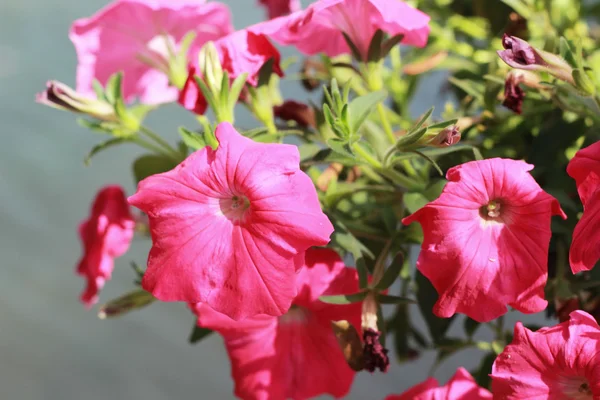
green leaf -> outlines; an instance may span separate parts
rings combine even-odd
[[[367,57],[367,62],[378,62],[381,58],[381,51],[384,33],[381,29],[377,29],[372,38],[368,48]]]
[[[373,111],[377,104],[382,102],[386,99],[387,95],[386,91],[380,90],[381,91],[372,92],[364,96],[357,97],[351,101],[348,108],[349,126],[352,133],[356,133],[365,121]]]
[[[360,255],[359,253],[358,258],[355,258],[355,267],[357,271],[359,279],[359,288],[362,289],[366,288],[368,285],[368,276],[369,272],[364,258],[361,253]]]
[[[195,344],[201,341],[211,334],[214,331],[199,326],[195,324],[191,332],[188,340],[190,344]]]
[[[364,255],[372,259],[374,258],[373,253],[349,231],[345,225],[338,221],[334,221],[334,232],[331,237],[331,245],[338,248],[344,252],[352,254],[356,262]]]
[[[334,151],[345,156],[354,158],[354,155],[350,146],[349,143],[337,138],[332,138],[327,140],[327,145]]]
[[[126,314],[134,310],[146,307],[156,300],[150,293],[142,289],[138,289],[112,300],[101,306],[97,316],[101,319],[112,318]]]
[[[416,302],[415,300],[410,298],[391,295],[379,294],[378,293],[377,298],[379,303],[384,304],[415,304]]]
[[[121,137],[113,138],[103,142],[94,146],[84,159],[84,164],[89,165],[92,157],[100,152],[112,147],[125,143],[130,142],[130,139]]]
[[[183,127],[179,127],[178,130],[181,137],[186,146],[194,150],[198,150],[203,148],[207,146],[207,143],[203,135],[199,133],[191,131]]]
[[[454,316],[450,318],[440,318],[434,315],[432,310],[438,298],[438,294],[433,286],[423,274],[417,271],[415,281],[418,288],[417,295],[418,306],[427,325],[430,334],[433,340],[436,344],[441,342],[450,326],[454,318]]]
[[[416,143],[420,139],[427,133],[428,127],[424,127],[414,131],[412,131],[403,136],[399,138],[395,144],[396,148],[400,150],[404,147],[408,147]]]
[[[430,202],[423,194],[414,192],[416,193],[405,193],[403,196],[403,201],[406,208],[411,214],[415,212]]]
[[[428,126],[428,130],[432,131],[433,130],[441,130],[447,127],[454,125],[458,122],[458,119],[453,119],[449,120],[430,125]]]
[[[344,32],[342,32],[342,34],[345,40],[348,45],[355,60],[360,61],[364,61],[360,52],[356,45],[352,42],[351,38]]]
[[[356,303],[361,301],[365,299],[368,293],[367,291],[362,291],[364,292],[359,292],[351,294],[344,295],[340,295],[320,296],[319,300],[325,303],[332,304],[340,305]]]
[[[170,158],[162,155],[143,155],[135,160],[133,164],[133,171],[136,182],[139,182],[149,176],[169,171],[175,167],[178,164]]]
[[[561,36],[559,44],[559,51],[561,56],[568,64],[574,68],[578,68],[579,66],[571,47],[567,39]]]
[[[389,288],[398,278],[403,265],[404,259],[404,255],[402,252],[398,252],[394,258],[390,266],[385,270],[384,274],[381,279],[377,284],[375,288],[379,290],[385,290]]]
[[[527,20],[531,17],[532,10],[529,6],[521,0],[500,0],[504,3],[510,7],[514,10],[525,19]]]
[[[483,84],[468,80],[464,79],[458,79],[454,77],[450,76],[448,79],[448,81],[465,92],[466,93],[476,99],[480,104],[484,104],[484,88]]]
[[[248,73],[245,72],[237,76],[231,85],[229,95],[229,108],[232,109],[234,108],[246,83],[247,79]]]
[[[432,107],[426,111],[420,119],[411,129],[408,134],[409,135],[414,132],[420,129],[423,125],[429,118],[432,114],[434,110],[434,107]]]
[[[100,83],[95,77],[92,82],[92,86],[98,100],[107,100],[105,95],[104,93],[104,89],[101,83]]]

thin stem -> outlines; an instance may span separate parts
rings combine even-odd
[[[144,126],[140,126],[140,131],[160,145],[169,153],[173,156],[178,160],[179,158],[179,152],[176,150],[158,134],[154,132],[148,128]]]
[[[173,159],[173,155],[167,152],[165,149],[145,140],[140,137],[134,137],[130,140],[135,143],[146,149],[156,153],[159,154],[165,155]],[[180,160],[176,159],[174,160],[178,161]]]
[[[382,123],[383,129],[391,143],[394,144],[396,141],[396,139],[391,126],[387,117],[385,108],[383,104],[378,102],[377,106],[377,110]]]
[[[392,238],[387,241],[378,258],[376,262],[374,267],[371,287],[376,286],[384,275],[385,267],[385,262],[388,256],[393,240]]]

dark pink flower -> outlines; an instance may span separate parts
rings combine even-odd
[[[279,316],[288,310],[296,292],[294,284],[295,271],[301,266],[304,251],[312,245],[326,245],[334,228],[321,210],[316,191],[310,178],[299,169],[299,155],[297,147],[291,145],[256,143],[242,136],[228,123],[221,123],[215,131],[219,145],[216,151],[207,146],[195,152],[172,171],[151,176],[139,183],[137,193],[129,198],[129,203],[148,213],[153,244],[142,286],[159,299],[165,301],[201,302],[236,320],[260,314]]]
[[[504,98],[502,105],[518,114],[522,114],[522,104],[525,97],[525,91],[518,85],[523,81],[523,77],[519,74],[509,73],[507,76],[505,83]]]
[[[183,87],[179,92],[178,103],[188,110],[200,115],[204,114],[208,106],[207,102],[202,93],[195,80],[196,70],[194,66],[190,65],[188,69],[188,76]]]
[[[492,388],[495,398],[509,400],[532,399],[571,400],[600,399],[600,365],[599,361],[600,343],[600,328],[594,318],[581,310],[570,313],[570,320],[551,327],[542,328],[533,333],[519,322],[515,327],[513,340],[495,360],[492,370]]]
[[[280,119],[287,121],[293,121],[302,127],[311,127],[316,129],[317,124],[315,112],[314,108],[306,104],[294,101],[295,100],[286,100],[283,104],[274,107],[274,115]]]
[[[260,4],[267,9],[268,17],[270,19],[290,14],[301,9],[300,0],[259,0]]]
[[[235,395],[244,399],[307,399],[323,394],[329,394],[338,398],[348,394],[355,372],[348,366],[332,329],[331,321],[346,320],[356,327],[360,326],[361,304],[337,305],[326,304],[318,300],[319,296],[357,292],[358,280],[356,270],[345,266],[337,254],[333,250],[312,248],[306,252],[306,263],[295,276],[295,290],[297,294],[289,311],[280,317],[262,315],[236,322],[202,303],[191,307],[198,316],[198,325],[218,331],[223,337],[231,360],[233,378],[235,382]]]
[[[110,279],[114,266],[114,259],[124,254],[128,249],[134,234],[135,223],[130,211],[122,188],[118,186],[107,186],[98,192],[92,206],[90,217],[79,225],[79,235],[83,244],[83,255],[77,267],[77,273],[87,280],[87,287],[81,295],[81,301],[89,308],[97,302],[99,293],[106,281]]]
[[[429,33],[429,16],[399,0],[394,1],[384,0],[321,0],[314,3],[306,9],[289,15],[255,25],[249,29],[258,33],[264,33],[278,43],[285,45],[294,45],[301,53],[309,55],[324,53],[330,57],[351,52],[341,32],[347,33],[365,59],[373,34],[379,29],[390,35],[404,34],[404,38],[401,43],[422,47],[426,44]]]
[[[547,305],[544,295],[544,288],[547,278],[548,249],[551,235],[550,225],[552,214],[566,217],[556,199],[544,192],[529,173],[533,166],[521,161],[495,158],[486,160],[469,162],[450,169],[447,173],[448,182],[439,198],[404,219],[403,224],[419,222],[423,228],[424,240],[416,267],[431,281],[440,296],[432,312],[441,317],[449,317],[457,312],[463,313],[480,322],[490,321],[506,313],[508,305],[524,313],[541,312]]]
[[[215,40],[231,32],[230,14],[227,6],[216,2],[206,3],[202,0],[117,0],[91,17],[80,19],[74,22],[69,35],[75,46],[78,59],[76,91],[85,95],[94,95],[92,84],[94,78],[104,85],[112,74],[123,70],[123,95],[128,102],[137,97],[144,103],[152,104],[172,101],[177,98],[177,88],[169,86],[168,69],[169,47],[176,52],[182,39],[188,32],[192,31],[198,34],[189,51],[190,61],[195,61],[201,45],[210,40]]]
[[[228,71],[230,78],[233,79],[243,73],[248,73],[247,82],[253,86],[257,86],[259,72],[265,63],[273,58],[273,72],[280,76],[283,76],[283,72],[280,66],[280,53],[270,42],[265,35],[257,34],[247,30],[241,30],[235,32],[216,41],[215,45],[219,55],[223,69]]]
[[[440,387],[438,381],[433,378],[429,378],[425,381],[409,389],[401,395],[393,395],[387,396],[385,400],[492,400],[492,394],[487,390],[477,385],[473,378],[466,369],[460,367],[446,385]]]
[[[570,262],[573,273],[591,270],[600,258],[600,141],[578,151],[568,165],[567,172],[576,182],[578,192],[584,207],[584,212],[582,218],[577,224],[573,233],[573,238],[570,251]]]

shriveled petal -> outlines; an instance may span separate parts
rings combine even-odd
[[[533,167],[523,162],[505,159],[492,159],[467,163],[451,169],[447,172],[448,183],[439,198],[403,220],[406,225],[417,220],[423,228],[424,239],[417,264],[418,269],[431,281],[440,295],[433,312],[440,317],[449,317],[457,312],[463,313],[480,322],[489,321],[505,313],[507,304],[527,314],[543,310],[547,304],[543,291],[547,278],[547,256],[551,233],[550,220],[552,215],[564,215],[557,200],[542,190],[528,172]],[[486,220],[481,214],[481,208],[487,206],[493,200],[501,204],[499,220]]]
[[[552,327],[542,328],[535,333],[523,326],[520,322],[516,324],[512,343],[508,345],[495,361],[492,370],[492,390],[498,398],[513,400],[526,398],[531,399],[554,399],[579,398],[587,390],[591,391],[589,398],[600,399],[600,329],[593,317],[582,311],[571,312],[570,320]]]

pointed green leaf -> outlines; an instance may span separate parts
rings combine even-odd
[[[188,340],[190,344],[195,344],[201,341],[211,334],[213,331],[206,328],[201,327],[195,324],[189,336]]]
[[[101,319],[112,318],[123,315],[135,310],[146,307],[156,300],[150,293],[142,289],[138,289],[112,300],[101,306],[97,316]]]
[[[333,138],[327,140],[327,144],[332,150],[345,156],[354,158],[355,157],[350,146],[348,142],[339,139]]]
[[[104,89],[101,83],[95,78],[94,78],[92,82],[92,86],[98,100],[107,100],[104,91]]]
[[[465,333],[466,334],[468,338],[472,338],[474,334],[479,327],[480,323],[468,317],[466,317],[463,325]]]
[[[417,301],[413,299],[405,297],[396,296],[392,295],[378,294],[377,299],[380,304],[413,304],[417,303]]]
[[[432,107],[426,111],[415,125],[410,130],[408,135],[419,130],[420,130],[423,125],[429,118],[432,114],[434,110],[434,107]]]
[[[169,171],[175,167],[178,164],[170,158],[162,155],[155,155],[144,155],[136,159],[133,164],[133,172],[136,182],[139,182],[149,176]]]
[[[319,300],[325,303],[332,304],[342,305],[343,304],[350,304],[354,303],[359,302],[365,299],[368,293],[369,292],[363,291],[364,292],[359,292],[351,294],[344,295],[340,295],[320,296]]]
[[[231,85],[229,95],[229,109],[233,109],[235,105],[238,101],[241,93],[246,83],[247,79],[248,73],[244,73],[239,75],[235,79]]]
[[[423,194],[419,193],[405,193],[403,196],[403,201],[406,208],[411,214],[415,212],[427,204],[429,201]]]
[[[386,100],[387,94],[384,90],[379,90],[381,91],[372,92],[364,96],[357,97],[351,101],[348,108],[349,126],[352,133],[356,133],[378,104]]]
[[[194,150],[198,150],[203,148],[207,146],[207,143],[203,135],[199,133],[191,131],[183,127],[179,127],[178,130],[181,137],[186,146]]]
[[[367,57],[367,62],[378,62],[381,58],[381,51],[384,33],[381,29],[377,29],[372,38],[368,48]]]
[[[382,291],[388,289],[398,278],[401,270],[404,263],[404,255],[402,252],[398,252],[394,258],[391,264],[385,271],[383,276],[380,281],[376,284],[375,288]]]
[[[91,158],[100,152],[114,146],[125,143],[130,142],[130,139],[121,137],[113,138],[103,142],[94,146],[84,159],[85,166],[90,164]]]
[[[384,41],[381,47],[381,58],[383,58],[387,57],[391,50],[404,39],[404,34],[398,34],[392,37],[391,37]]]

